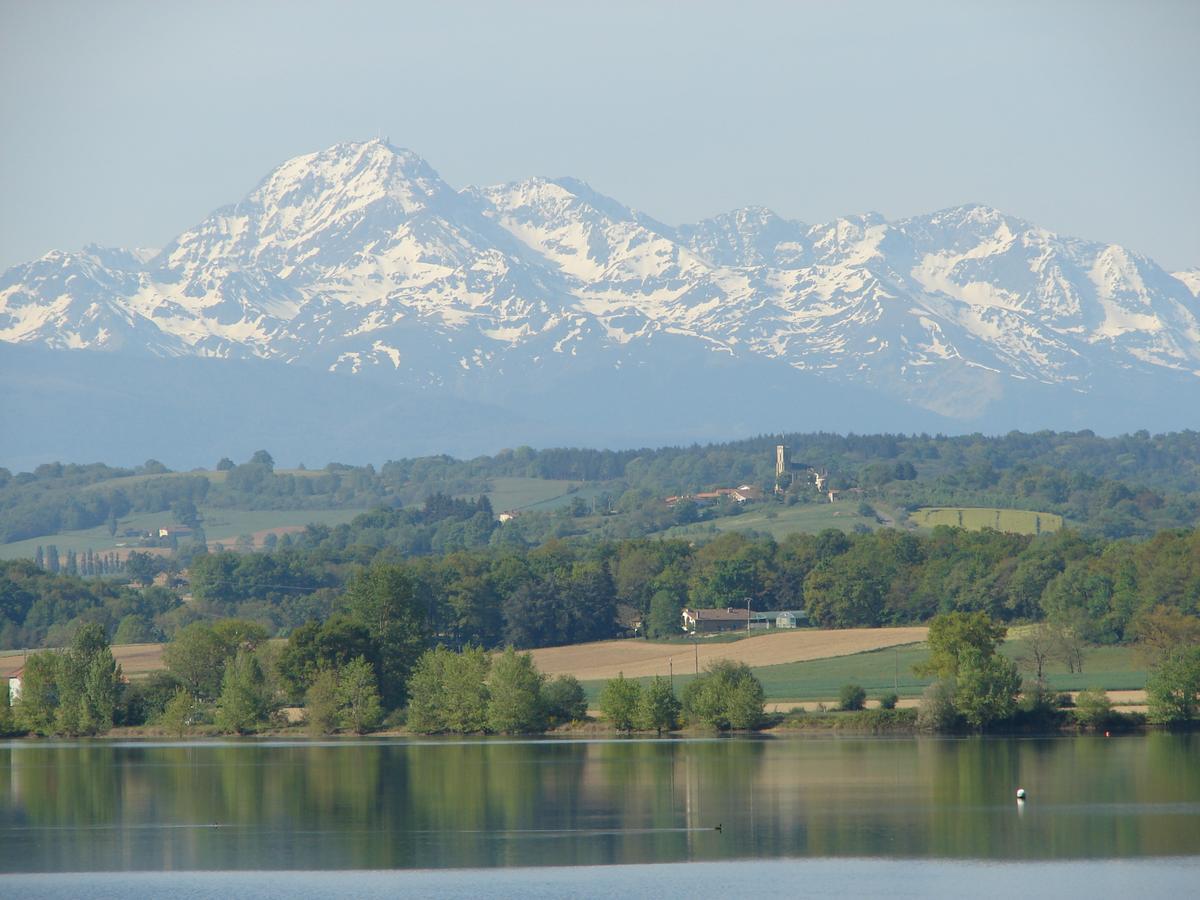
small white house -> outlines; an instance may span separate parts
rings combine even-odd
[[[10,706],[15,705],[21,694],[23,667],[8,677],[8,697]]]

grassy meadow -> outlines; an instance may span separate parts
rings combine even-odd
[[[835,657],[751,668],[763,685],[768,702],[791,701],[812,701],[835,702],[841,685],[856,683],[863,687],[872,700],[884,693],[894,691],[902,698],[917,698],[933,679],[914,675],[913,666],[928,659],[928,649],[923,642]],[[1076,691],[1097,686],[1112,691],[1136,691],[1144,688],[1148,672],[1132,648],[1120,646],[1089,647],[1085,652],[1083,673],[1070,674],[1060,662],[1050,665],[1046,674],[1047,683],[1054,691]],[[1000,652],[1019,662],[1028,652],[1026,641],[1017,638],[1004,643]],[[604,681],[591,681],[583,683],[591,704],[595,704]],[[691,672],[676,672],[675,679],[677,693],[694,677]],[[1021,674],[1027,680],[1032,680],[1032,674],[1022,665]]]
[[[366,510],[361,509],[243,510],[201,507],[202,525],[210,547],[219,542],[231,547],[238,536],[287,527],[301,527],[311,523],[334,525],[347,522]],[[126,529],[146,530],[176,523],[170,510],[129,516],[121,519],[117,536],[110,536],[106,524],[81,530],[58,533],[0,545],[0,559],[34,558],[37,546],[57,545],[61,558],[69,550],[102,552],[136,546],[136,539],[122,537],[120,532]]]
[[[973,530],[988,528],[1003,532],[1033,535],[1058,531],[1063,527],[1063,518],[1057,514],[1014,509],[958,507],[923,507],[910,514],[910,519],[919,526],[931,528],[942,525]]]
[[[576,481],[519,477],[499,477],[490,480],[487,495],[496,514],[506,511],[547,510],[568,502],[574,495],[586,496],[584,491],[577,490],[584,484]],[[592,494],[586,493],[589,499]]]

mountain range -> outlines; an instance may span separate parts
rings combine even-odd
[[[6,428],[0,444],[0,463],[111,454],[110,461],[140,460],[153,453],[194,462],[260,445],[285,458],[337,456],[351,462],[439,451],[471,454],[520,443],[633,445],[711,439],[772,430],[949,431],[1088,427],[1103,432],[1195,428],[1200,397],[1200,269],[1170,274],[1149,258],[1119,246],[1061,236],[986,206],[966,205],[892,222],[873,212],[810,226],[761,208],[742,208],[693,225],[668,226],[571,178],[534,178],[494,187],[453,189],[417,154],[376,140],[341,144],[282,163],[239,203],[219,209],[158,252],[98,247],[51,252],[0,277],[0,384]]]

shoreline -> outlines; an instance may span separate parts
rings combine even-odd
[[[267,729],[250,734],[227,734],[205,729],[176,734],[155,726],[118,726],[103,734],[84,736],[50,736],[22,735],[0,739],[4,742],[28,744],[122,742],[253,743],[267,741],[320,744],[380,740],[459,741],[584,740],[660,740],[763,739],[840,736],[850,738],[986,738],[1095,736],[1102,737],[1200,731],[1200,721],[1183,728],[1146,723],[1141,717],[1111,723],[1107,729],[1084,727],[1065,720],[1057,727],[1019,727],[978,732],[967,731],[933,732],[919,729],[910,711],[898,710],[899,716],[880,717],[877,710],[865,710],[866,717],[856,712],[807,713],[794,717],[786,717],[755,730],[720,730],[687,727],[659,734],[652,731],[621,731],[598,721],[579,722],[542,732],[511,734],[470,733],[464,734],[439,733],[428,734],[395,727],[361,734],[345,733],[313,735],[300,728]]]

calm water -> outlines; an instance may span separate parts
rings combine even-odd
[[[832,857],[864,857],[901,862],[921,878],[971,862],[1124,860],[1124,876],[1151,861],[1153,870],[1200,875],[1195,859],[1153,862],[1153,857],[1200,857],[1200,735],[1151,735],[1143,737],[981,740],[801,738],[664,741],[470,741],[192,744],[14,743],[0,745],[0,872],[55,873],[90,871],[418,869],[569,866],[784,859],[815,872]],[[437,878],[482,878],[494,888],[515,874],[423,873],[421,894],[437,894]],[[51,886],[69,896],[67,883],[24,878],[22,894]],[[1013,797],[1019,785],[1031,796],[1021,808]],[[371,877],[359,872],[361,893],[370,893]],[[1115,884],[1111,875],[1098,876],[1098,886]]]

